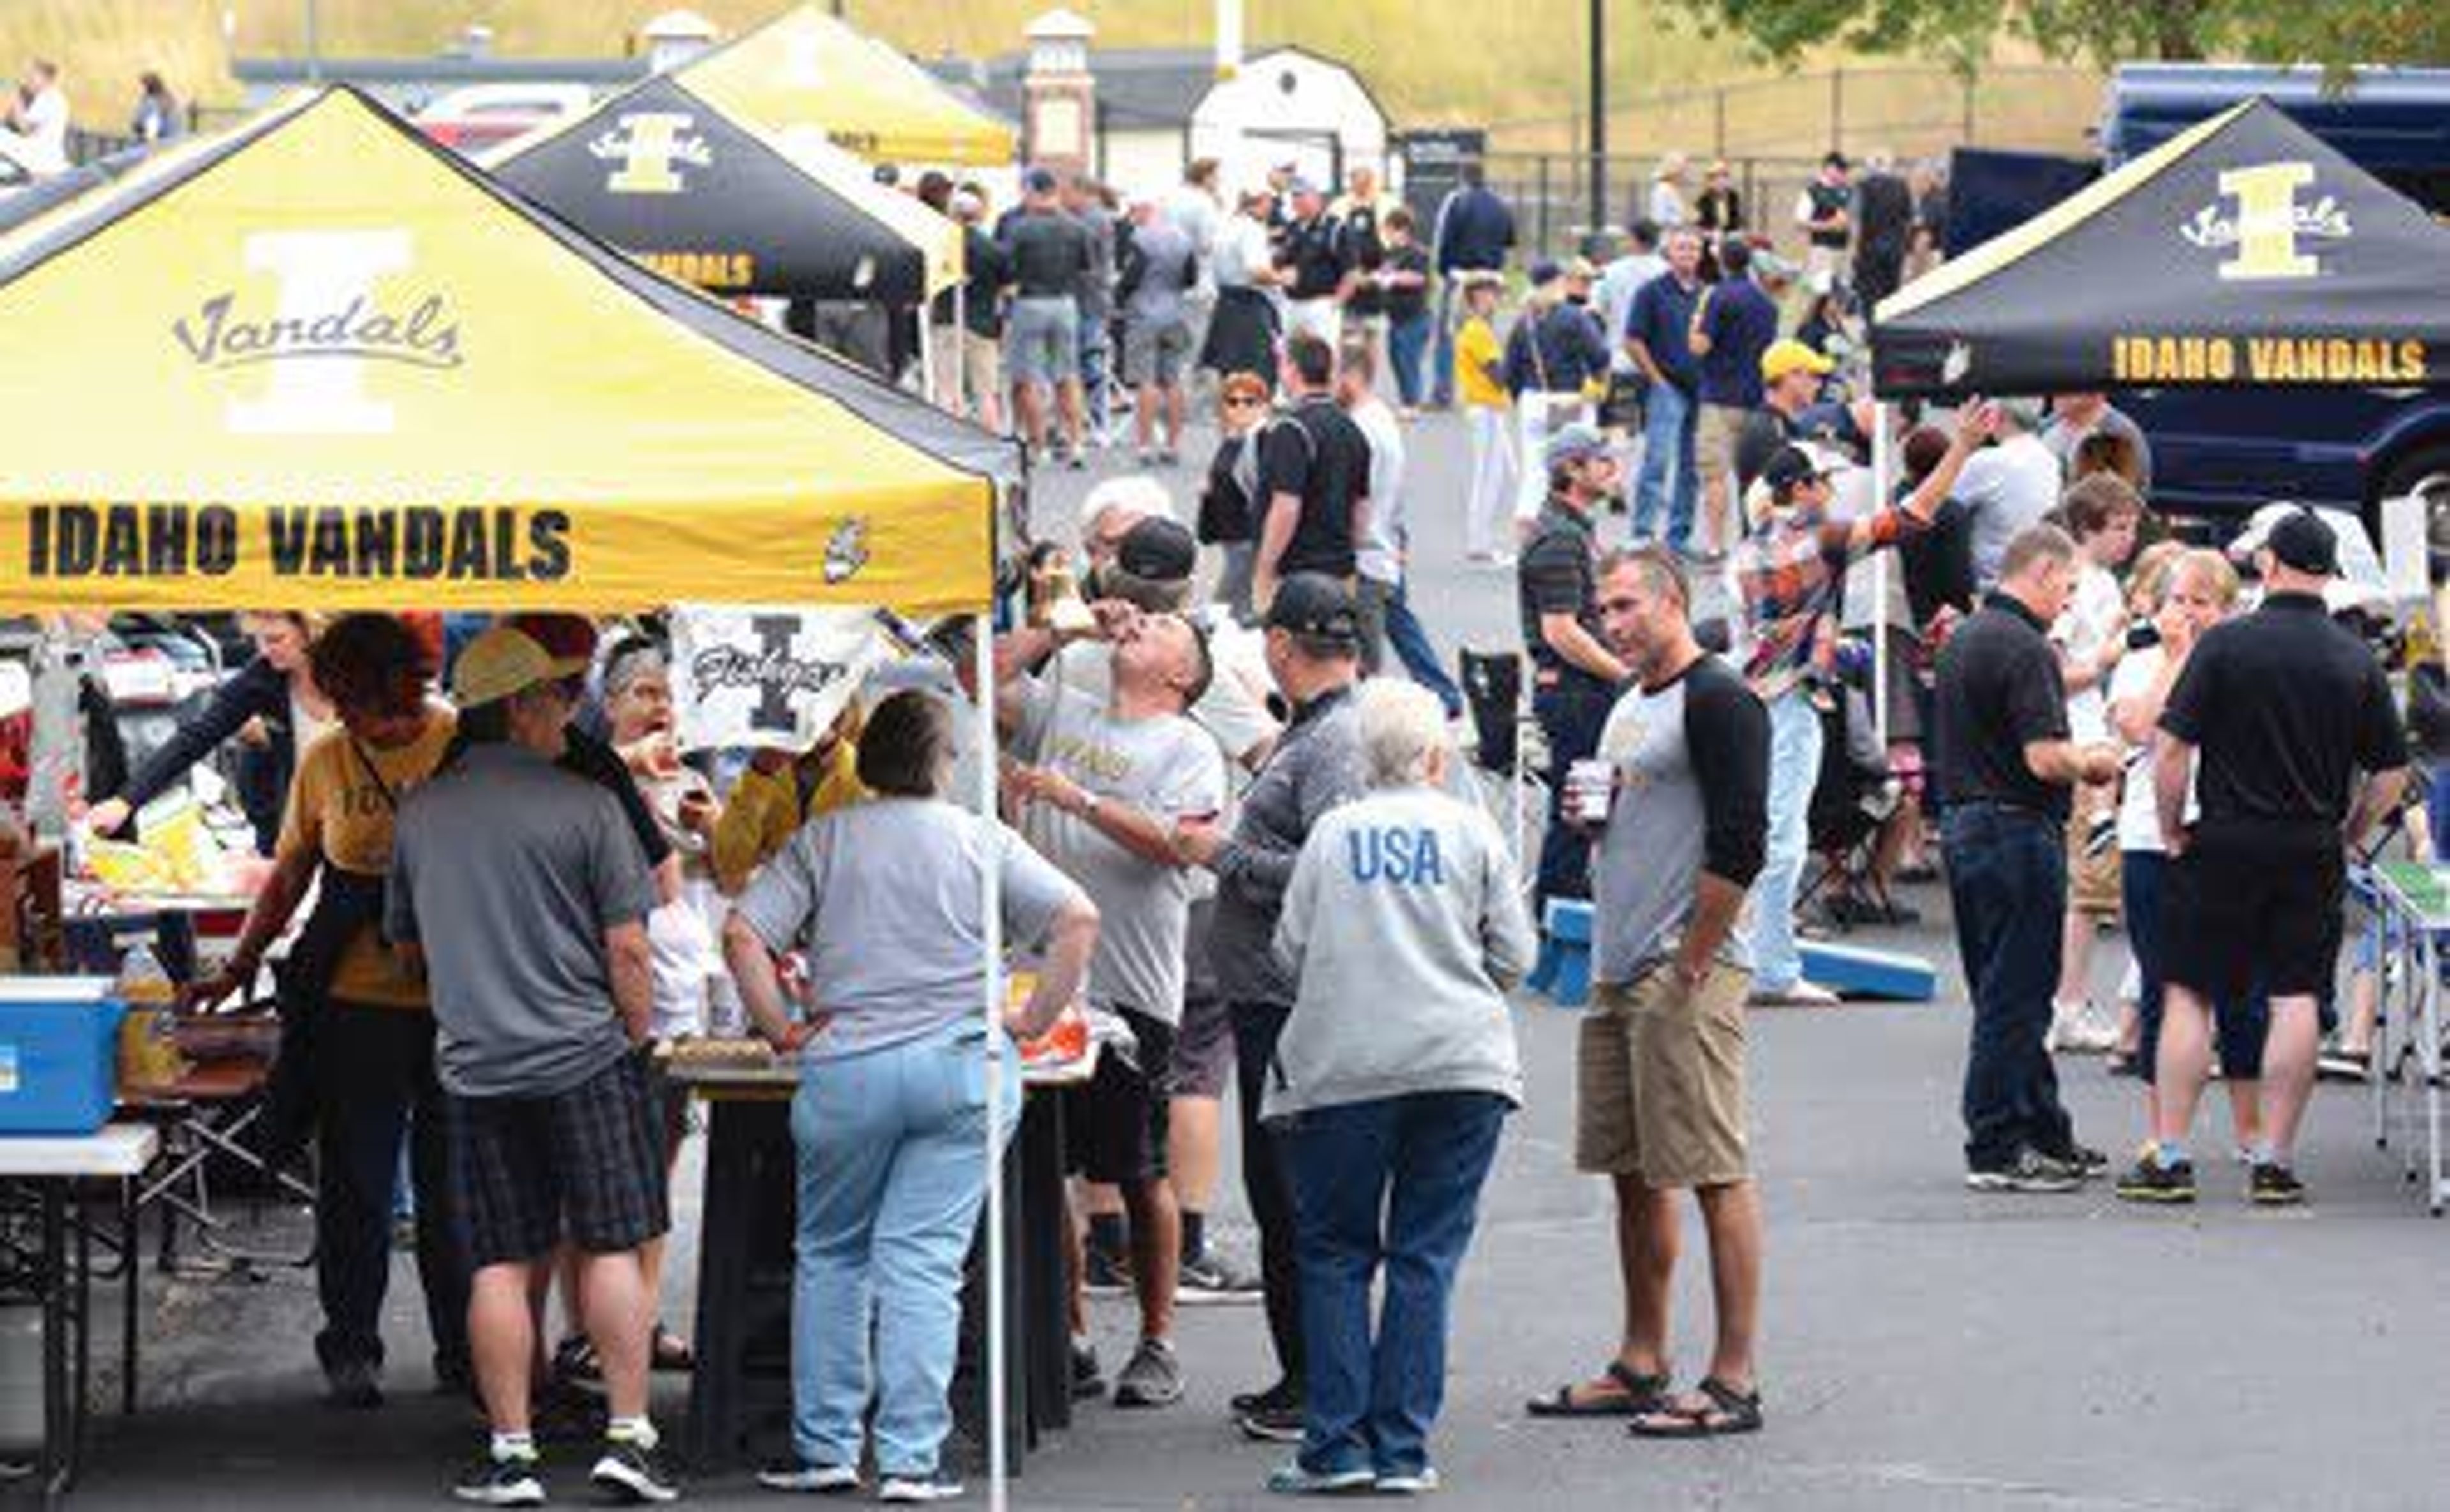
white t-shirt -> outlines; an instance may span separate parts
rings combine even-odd
[[[70,123],[70,109],[63,91],[55,87],[44,89],[25,105],[22,114],[23,126],[13,154],[30,176],[47,177],[66,172],[69,166],[67,151],[67,135]]]
[[[2052,629],[2051,638],[2071,662],[2081,665],[2092,664],[2112,637],[2124,634],[2126,624],[2124,596],[2113,573],[2096,564],[2085,564],[2071,601]],[[2069,694],[2067,706],[2071,738],[2079,744],[2098,743],[2110,738],[2106,684],[2099,683]]]
[[[1406,451],[1401,426],[1393,411],[1375,396],[1346,412],[1367,439],[1371,453],[1369,526],[1357,554],[1356,569],[1361,575],[1380,584],[1398,584],[1403,578],[1402,557],[1406,532],[1403,500]]]
[[[2120,850],[2157,853],[2164,851],[2159,823],[2151,745],[2125,746],[2124,785],[2115,824]],[[2167,657],[2163,648],[2157,645],[2128,652],[2114,670],[2108,686],[2106,708],[2146,694],[2160,675]],[[2185,814],[2190,822],[2198,811],[2191,775]]]
[[[2040,520],[2059,501],[2063,476],[2058,460],[2037,436],[2020,433],[1993,446],[1975,453],[1965,462],[1953,494],[1966,507],[1971,521],[1973,559],[1977,584],[1986,591],[1996,584],[2003,556],[2015,536]]]

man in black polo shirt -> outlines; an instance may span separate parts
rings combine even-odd
[[[2164,902],[2168,960],[2154,1146],[2119,1186],[2131,1200],[2191,1201],[2194,1173],[2183,1148],[2209,1065],[2210,1000],[2260,988],[2269,999],[2261,1095],[2263,1145],[2253,1151],[2247,1195],[2259,1205],[2292,1205],[2304,1199],[2293,1168],[2294,1139],[2316,1077],[2319,998],[2332,987],[2342,936],[2345,850],[2398,804],[2406,781],[2407,746],[2386,675],[2371,649],[2326,615],[2321,591],[2337,570],[2334,533],[2308,511],[2283,516],[2255,555],[2266,593],[2259,612],[2214,627],[2198,640],[2164,708],[2152,772],[2163,835],[2173,861]],[[2201,812],[2189,824],[2186,809],[2191,779]]]
[[[1524,643],[1533,667],[1533,712],[1546,739],[1549,812],[1537,875],[1534,908],[1542,911],[1550,897],[1589,898],[1589,838],[1564,819],[1565,780],[1573,763],[1591,757],[1626,669],[1603,637],[1597,596],[1596,511],[1621,488],[1623,470],[1602,433],[1577,422],[1550,436],[1543,456],[1549,482],[1546,500],[1518,562],[1518,591]]]
[[[1367,437],[1334,400],[1334,350],[1325,339],[1298,331],[1286,339],[1281,378],[1291,402],[1287,417],[1265,429],[1259,442],[1259,490],[1267,503],[1254,570],[1254,604],[1263,616],[1280,580],[1296,572],[1316,572],[1351,585],[1356,572],[1356,544],[1366,536],[1371,452]]]
[[[1338,296],[1346,274],[1340,223],[1328,213],[1326,198],[1314,184],[1296,179],[1292,189],[1293,218],[1284,229],[1277,262],[1291,276],[1285,291],[1289,305],[1288,329],[1332,342],[1340,338],[1341,305]]]
[[[2076,746],[2070,740],[2063,678],[2046,633],[2071,597],[2076,548],[2065,533],[2045,524],[2019,534],[2008,550],[1998,589],[1951,639],[1939,662],[1936,702],[1937,778],[1946,802],[1946,867],[1974,1019],[1962,1099],[1969,1187],[1983,1192],[2072,1191],[2104,1158],[2076,1144],[2045,1043],[2061,960],[2061,922],[2066,888],[2064,831],[2073,784],[2114,780],[2121,765],[2114,747]]]

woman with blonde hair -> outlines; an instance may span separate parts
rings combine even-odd
[[[240,615],[240,624],[256,647],[256,656],[214,690],[202,707],[181,722],[175,734],[132,774],[121,791],[95,804],[88,818],[92,832],[107,836],[122,831],[134,812],[170,789],[224,743],[236,739],[241,747],[233,787],[255,833],[259,855],[272,855],[299,751],[332,725],[336,717],[331,702],[316,688],[307,656],[323,625],[321,615],[293,611],[252,611]]]

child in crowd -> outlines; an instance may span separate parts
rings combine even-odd
[[[1495,272],[1469,272],[1462,275],[1466,316],[1454,341],[1455,389],[1468,424],[1471,452],[1471,479],[1467,500],[1466,538],[1468,558],[1477,565],[1510,566],[1513,560],[1511,533],[1499,540],[1501,522],[1508,521],[1517,480],[1509,397],[1503,376],[1503,347],[1493,324],[1503,280]]]

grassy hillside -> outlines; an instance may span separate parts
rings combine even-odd
[[[1355,62],[1397,122],[1524,122],[1524,145],[1565,146],[1579,138],[1572,121],[1585,90],[1585,0],[1247,0],[1247,30],[1254,39],[1289,41]],[[213,102],[232,97],[226,56],[302,51],[304,0],[0,0],[0,62],[49,55],[66,66],[81,121],[103,127],[125,114],[139,69],[161,68],[181,91]],[[624,50],[631,31],[663,7],[662,0],[318,0],[325,53],[424,55],[444,48],[470,21],[493,27],[499,53],[595,56]],[[1706,38],[1658,0],[1615,0],[1610,9],[1611,87],[1619,99],[1759,76],[1762,70],[1733,43]],[[849,18],[915,53],[990,53],[1017,47],[1023,24],[1054,0],[848,0]],[[1073,0],[1099,26],[1100,46],[1200,45],[1210,35],[1211,0]],[[690,0],[694,8],[729,31],[774,13],[783,0]],[[1620,121],[1618,137],[1636,148],[1702,129],[1697,125]],[[1781,103],[1764,98],[1763,125],[1783,120]]]

